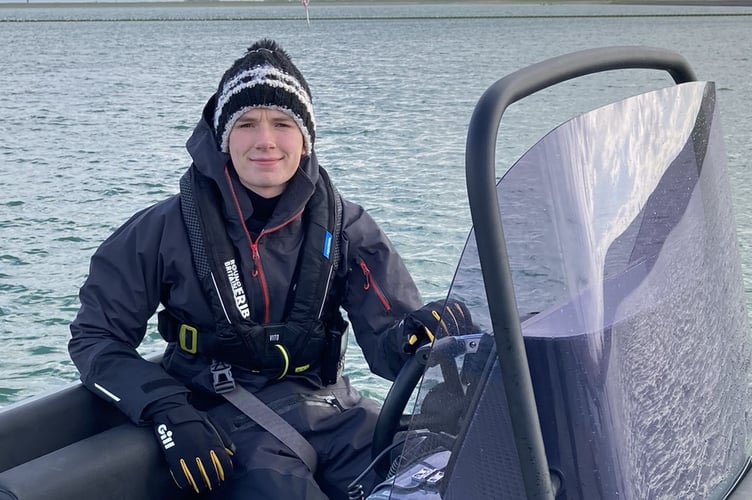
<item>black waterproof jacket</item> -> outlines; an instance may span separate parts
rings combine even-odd
[[[71,327],[70,354],[81,374],[83,384],[118,407],[134,422],[143,423],[162,401],[179,401],[193,394],[213,394],[209,358],[184,352],[170,342],[160,365],[144,360],[136,350],[146,334],[147,323],[161,305],[185,323],[204,327],[214,325],[214,316],[194,271],[188,238],[181,213],[179,194],[135,214],[100,246],[91,259],[89,275],[79,293],[81,307]],[[284,192],[268,224],[255,241],[250,241],[244,226],[253,211],[246,189],[240,184],[227,155],[218,151],[211,123],[212,98],[186,146],[196,168],[215,181],[223,197],[226,226],[237,251],[254,320],[261,323],[282,321],[303,237],[302,214],[319,175],[315,153],[304,160]],[[404,339],[400,323],[406,314],[422,306],[418,290],[391,242],[362,207],[343,199],[342,259],[328,299],[345,310],[371,371],[392,380],[406,359],[401,349]],[[256,390],[274,381],[233,366],[233,377],[250,390]],[[315,369],[296,376],[320,385],[321,381]]]

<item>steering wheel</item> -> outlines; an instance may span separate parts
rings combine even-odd
[[[459,370],[455,360],[457,356],[477,353],[484,339],[493,339],[493,337],[479,333],[450,336],[438,339],[432,344],[427,344],[418,349],[414,355],[410,357],[397,376],[387,395],[377,420],[372,443],[372,461],[391,445],[397,431],[406,429],[407,425],[401,423],[402,416],[409,400],[429,363],[429,355],[431,355],[431,365],[440,365],[443,382],[430,391],[422,403],[424,408],[434,390],[441,386],[441,391],[434,394],[433,403],[441,405],[445,417],[455,412],[458,419],[463,410],[462,403],[464,392]],[[380,459],[373,468],[382,479],[386,479],[389,469],[389,464],[387,460]],[[424,423],[437,429],[446,424],[429,420]],[[453,433],[452,429],[444,428],[446,432]]]
[[[414,355],[410,356],[396,377],[386,397],[378,417],[374,432],[372,444],[372,461],[391,444],[396,433],[400,428],[400,421],[409,400],[424,371],[430,350],[420,349]],[[381,460],[373,466],[375,471],[381,479],[385,479],[389,469],[389,463],[385,460]]]

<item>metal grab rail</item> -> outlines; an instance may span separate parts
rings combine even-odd
[[[477,103],[470,121],[466,145],[466,179],[470,208],[481,268],[507,399],[523,480],[528,500],[552,499],[555,494],[548,467],[524,345],[497,197],[495,175],[495,149],[499,126],[503,113],[509,105],[543,89],[574,78],[604,71],[627,69],[655,69],[668,71],[677,84],[696,80],[694,72],[684,57],[669,50],[643,47],[608,47],[581,51],[557,57],[526,67],[499,80],[486,90]]]

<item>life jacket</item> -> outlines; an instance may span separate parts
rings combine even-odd
[[[193,166],[182,177],[180,183],[181,208],[190,243],[194,267],[214,314],[215,328],[199,330],[197,326],[185,324],[164,309],[159,315],[159,331],[169,341],[176,342],[181,349],[192,354],[199,353],[221,362],[239,366],[271,377],[282,378],[291,373],[300,373],[314,366],[321,366],[321,372],[336,373],[341,359],[332,359],[331,350],[339,351],[341,338],[347,326],[337,307],[327,308],[327,295],[340,259],[340,241],[342,210],[341,198],[323,169],[319,169],[320,175],[304,213],[304,236],[298,263],[298,281],[285,323],[260,324],[253,320],[235,248],[227,232],[221,212],[222,201],[220,192],[214,182]]]

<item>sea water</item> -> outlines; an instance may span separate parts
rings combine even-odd
[[[510,72],[546,58],[581,49],[618,45],[644,45],[676,50],[689,60],[700,79],[716,81],[726,144],[748,303],[752,297],[752,174],[750,170],[751,84],[752,7],[671,7],[665,6],[458,4],[426,5],[318,5],[313,1],[308,25],[302,6],[195,5],[34,7],[0,6],[0,364],[0,407],[72,383],[79,375],[67,355],[68,325],[78,310],[77,292],[88,272],[88,259],[100,243],[134,212],[178,191],[178,179],[190,161],[183,146],[223,71],[257,38],[274,37],[288,50],[312,87],[316,115],[318,156],[344,195],[367,208],[398,248],[426,301],[444,297],[471,225],[464,181],[464,150],[467,127],[475,102],[489,85]],[[669,75],[658,71],[633,70],[586,77],[546,91],[511,106],[501,122],[497,154],[498,176],[550,129],[572,116],[618,99],[671,84]],[[370,374],[356,344],[351,341],[347,371],[366,395],[382,398],[389,383]],[[163,345],[151,323],[142,353],[157,352]]]

